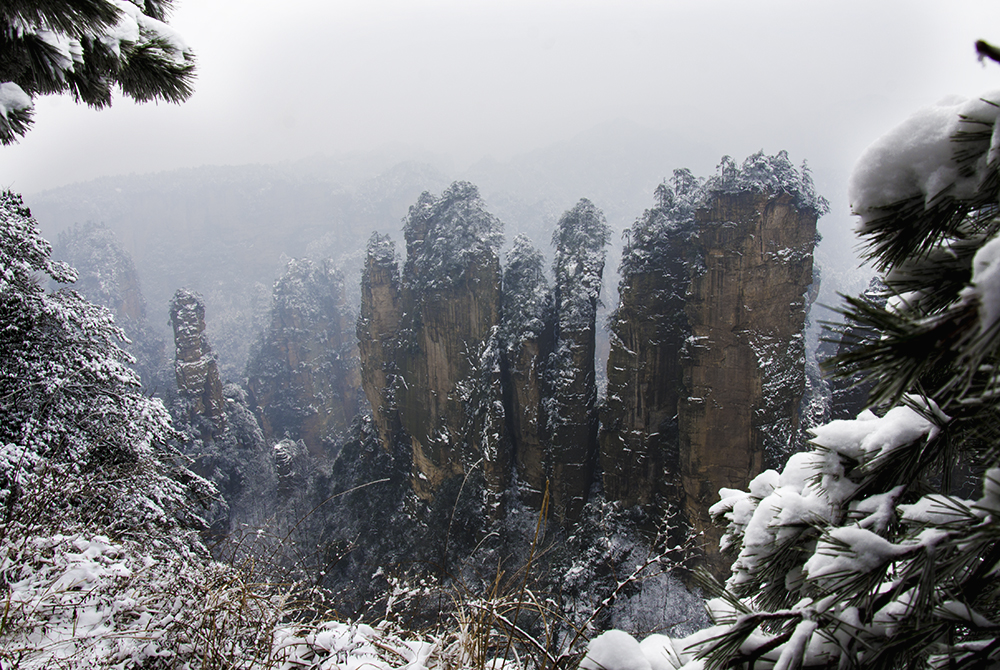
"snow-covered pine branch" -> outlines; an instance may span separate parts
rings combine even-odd
[[[69,93],[78,101],[98,109],[111,105],[113,87],[117,86],[123,94],[139,102],[158,100],[179,103],[191,96],[194,73],[194,54],[181,37],[165,22],[171,0],[149,0],[140,3],[129,0],[96,0],[41,2],[34,0],[20,0],[0,7],[0,46],[5,56],[0,63],[0,144],[10,144],[25,134],[32,122],[33,100],[36,96]]]

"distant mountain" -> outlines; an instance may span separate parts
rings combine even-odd
[[[273,284],[288,257],[332,258],[344,271],[349,297],[356,301],[364,246],[374,229],[401,241],[400,222],[421,191],[441,192],[455,178],[477,183],[489,209],[504,222],[507,240],[522,232],[550,256],[550,237],[558,216],[584,196],[603,209],[615,234],[608,262],[608,288],[614,288],[619,252],[618,234],[652,204],[652,190],[677,167],[690,167],[701,174],[712,171],[720,152],[678,136],[669,136],[629,122],[617,121],[596,127],[573,138],[503,161],[485,159],[464,170],[457,170],[439,156],[397,146],[370,152],[331,157],[320,156],[274,165],[210,166],[150,174],[107,177],[34,194],[27,201],[48,237],[75,223],[102,222],[117,234],[140,270],[152,327],[166,336],[168,302],[176,289],[184,287],[204,295],[209,333],[226,377],[241,377],[250,342],[262,330]]]

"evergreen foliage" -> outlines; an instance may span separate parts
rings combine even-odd
[[[548,315],[552,308],[552,297],[544,271],[544,259],[540,251],[535,248],[526,236],[519,234],[513,240],[512,248],[508,253],[503,275],[503,315],[501,341],[507,350],[513,353],[524,340],[538,340],[546,327]]]
[[[117,520],[123,528],[154,524],[172,526],[179,520],[186,524],[200,524],[188,508],[188,492],[163,461],[173,460],[166,443],[175,435],[161,401],[145,397],[130,365],[134,360],[121,347],[127,341],[107,309],[90,303],[69,288],[48,294],[39,279],[43,274],[63,284],[75,280],[75,271],[49,259],[50,246],[39,234],[37,225],[18,195],[6,191],[0,195],[0,340],[0,471],[0,496],[9,518],[29,503],[36,513],[41,509],[39,500],[25,501],[20,496],[37,485],[46,473],[56,469],[71,482],[99,481],[102,491],[98,499],[81,494],[61,502],[60,514]],[[175,475],[202,488],[199,494],[210,495],[209,487],[178,465]]]
[[[430,290],[455,284],[463,277],[469,267],[484,257],[498,258],[502,240],[502,222],[487,211],[476,186],[467,182],[455,182],[438,197],[426,192],[422,193],[416,204],[411,206],[404,224],[404,234],[407,246],[406,277],[424,290]]]
[[[761,150],[746,158],[739,167],[731,157],[725,155],[718,166],[716,175],[706,180],[703,188],[706,194],[719,193],[767,192],[775,195],[785,193],[793,196],[796,208],[813,210],[822,215],[829,211],[829,204],[825,198],[816,194],[810,171],[804,162],[799,170],[791,163],[785,150],[781,150],[773,156],[767,156]]]
[[[694,233],[694,211],[702,202],[704,181],[697,178],[687,169],[677,169],[670,180],[660,184],[655,191],[656,206],[645,211],[624,234],[624,246],[619,271],[620,275],[619,292],[634,284],[637,275],[646,274],[665,279],[655,283],[667,287],[667,295],[662,291],[654,295],[645,296],[641,305],[657,310],[652,315],[681,314],[686,297],[689,269],[684,263],[684,250],[691,247],[687,242]],[[619,317],[617,310],[610,319],[613,325]],[[657,319],[667,325],[671,319]]]
[[[555,249],[554,269],[556,289],[555,298],[559,316],[559,332],[580,332],[593,329],[602,283],[602,276],[606,254],[606,246],[610,239],[610,231],[603,213],[584,197],[561,217],[553,234],[552,244]]]
[[[165,22],[172,0],[146,0],[142,2],[127,0],[13,0],[0,8],[0,143],[9,144],[23,136],[32,123],[33,98],[39,95],[70,93],[76,101],[100,109],[111,105],[112,88],[117,86],[123,94],[139,102],[158,100],[179,103],[190,97],[194,68],[194,54]]]
[[[723,546],[736,555],[730,579],[709,606],[717,626],[690,640],[688,649],[709,667],[980,668],[1000,664],[1000,580],[1000,470],[998,462],[997,360],[1000,332],[997,322],[998,252],[997,186],[1000,149],[993,131],[999,107],[993,101],[976,101],[954,109],[920,113],[871,147],[856,167],[851,194],[870,259],[885,273],[890,300],[886,308],[866,299],[848,299],[846,328],[864,328],[880,332],[831,363],[839,375],[857,375],[871,386],[877,414],[867,410],[856,419],[835,421],[813,430],[812,451],[792,456],[781,472],[767,471],[752,481],[748,491],[723,490],[712,514],[729,522]]]

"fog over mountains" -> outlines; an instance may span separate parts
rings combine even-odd
[[[653,189],[676,169],[687,167],[697,174],[711,174],[725,152],[678,135],[670,136],[624,120],[597,126],[568,140],[500,161],[487,157],[461,170],[444,157],[397,145],[375,151],[331,157],[323,156],[272,165],[208,166],[149,174],[105,177],[29,195],[27,200],[45,235],[54,241],[61,230],[81,222],[105,223],[120,238],[139,270],[152,328],[166,337],[168,302],[176,289],[184,286],[205,296],[209,334],[226,377],[241,377],[251,339],[264,328],[272,285],[289,258],[329,258],[344,271],[346,287],[356,301],[364,245],[375,230],[401,241],[401,220],[422,191],[439,192],[456,178],[475,182],[489,207],[504,222],[507,244],[520,232],[551,258],[550,238],[557,217],[581,197],[587,197],[604,211],[613,233],[602,300],[613,304],[622,233],[652,202]],[[820,221],[820,231],[828,241],[817,248],[817,263],[823,278],[819,303],[836,304],[836,292],[859,293],[869,277],[853,258],[849,218],[840,196],[846,176],[829,176],[820,165],[809,163],[819,190],[833,203],[832,212]],[[792,155],[797,164],[810,157]]]

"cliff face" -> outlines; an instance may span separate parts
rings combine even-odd
[[[284,274],[275,284],[270,323],[247,367],[251,405],[255,407],[263,431],[268,440],[288,438],[302,441],[314,456],[321,455],[324,445],[336,441],[336,436],[348,428],[359,409],[360,378],[357,353],[353,338],[354,316],[345,303],[342,276],[327,262],[315,263],[304,260],[289,262]]]
[[[486,212],[474,185],[456,182],[438,198],[425,193],[412,208],[405,224],[407,257],[401,278],[397,275],[394,254],[383,238],[373,237],[363,277],[362,308],[358,326],[361,349],[362,377],[382,445],[410,461],[412,490],[422,500],[430,504],[446,486],[479,471],[494,509],[510,478],[510,452],[500,380],[500,353],[498,344],[501,280],[498,252],[501,223]]]
[[[361,307],[356,330],[359,348],[361,381],[364,392],[371,406],[375,428],[384,451],[392,454],[395,436],[401,431],[395,398],[392,394],[396,375],[396,346],[401,331],[400,276],[394,245],[389,237],[375,234],[369,242],[361,283]]]
[[[679,498],[679,465],[677,443],[677,407],[682,388],[681,353],[687,337],[687,326],[683,311],[687,298],[688,270],[681,251],[690,248],[690,241],[685,233],[667,229],[662,234],[662,245],[678,250],[677,255],[655,259],[649,266],[633,273],[619,285],[619,304],[611,320],[611,346],[607,363],[608,393],[603,411],[600,454],[605,495],[630,507],[638,505],[648,510],[666,509]]]
[[[719,488],[743,488],[763,467],[776,465],[796,445],[805,378],[804,351],[805,295],[812,280],[812,257],[818,215],[825,203],[813,194],[807,173],[799,174],[780,153],[778,157],[751,157],[742,169],[724,161],[719,177],[704,183],[682,170],[656,192],[658,201],[632,228],[623,258],[619,305],[612,318],[612,346],[608,364],[608,395],[601,436],[601,460],[606,496],[629,507],[642,506],[654,520],[670,509],[704,537],[710,567],[725,568],[715,550],[722,532],[711,521],[707,509],[718,500]]]
[[[205,307],[199,296],[185,289],[178,289],[170,304],[170,319],[173,327],[176,353],[175,366],[176,382],[179,395],[190,402],[190,415],[211,419],[216,427],[215,434],[221,433],[224,421],[224,398],[217,363],[205,334]]]
[[[499,492],[506,484],[506,447],[500,444],[505,439],[502,413],[498,418],[492,411],[493,401],[499,398],[499,367],[496,358],[495,329],[499,322],[500,274],[499,260],[494,253],[466,264],[457,280],[427,293],[410,275],[402,293],[404,337],[410,338],[406,344],[415,355],[405,356],[397,362],[402,385],[397,390],[401,424],[411,441],[413,460],[413,487],[418,496],[429,500],[447,479],[465,474],[482,457],[490,489]],[[484,406],[487,414],[477,412]]]
[[[762,193],[716,194],[696,214],[699,248],[705,268],[690,279],[690,298],[685,308],[690,333],[681,366],[683,390],[677,407],[681,485],[685,495],[682,509],[695,530],[704,533],[711,546],[718,546],[722,529],[712,524],[706,509],[717,501],[720,488],[744,488],[766,465],[776,465],[795,443],[805,382],[804,332],[806,291],[812,280],[812,254],[816,233],[816,212],[797,208],[791,196]]]

